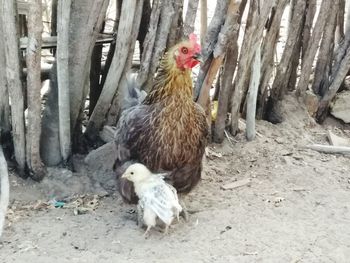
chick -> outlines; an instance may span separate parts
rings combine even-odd
[[[138,208],[139,216],[141,211],[143,212],[142,219],[147,228],[143,236],[147,237],[151,228],[156,226],[156,221],[158,217],[165,225],[165,233],[167,233],[170,225],[175,217],[179,220],[179,215],[182,210],[182,207],[179,203],[177,193],[175,188],[164,181],[162,174],[153,174],[145,165],[136,162],[128,167],[122,177],[134,183],[135,192],[139,199]]]

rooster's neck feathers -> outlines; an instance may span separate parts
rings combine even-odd
[[[186,98],[192,101],[192,84],[191,73],[190,69],[180,69],[177,67],[174,59],[172,49],[167,53],[166,53],[161,61],[156,77],[155,77],[153,86],[151,90],[148,94],[144,101],[144,104],[150,104],[155,103],[161,101],[167,97],[174,96]]]

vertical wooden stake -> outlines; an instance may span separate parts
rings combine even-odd
[[[260,44],[255,52],[254,61],[253,59],[252,66],[252,70],[250,80],[249,88],[247,96],[247,105],[246,128],[246,136],[248,141],[254,140],[255,136],[255,126],[256,106],[258,89],[260,80],[261,62],[261,44]]]
[[[58,100],[59,122],[59,131],[60,149],[62,157],[64,161],[69,157],[71,148],[70,111],[69,81],[69,72],[68,68],[69,62],[69,25],[71,4],[71,0],[58,1],[57,22],[57,32],[58,36],[57,45],[57,70],[58,92]]]

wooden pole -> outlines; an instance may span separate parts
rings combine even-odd
[[[66,0],[64,1],[58,1],[57,20],[57,32],[58,36],[57,47],[57,70],[58,92],[58,100],[59,122],[59,129],[60,151],[64,162],[67,160],[70,154],[71,150],[71,133],[70,110],[69,82],[70,75],[69,72],[69,27],[71,4],[71,0]]]
[[[21,74],[19,54],[19,45],[16,21],[16,0],[1,0],[2,10],[3,12],[0,16],[2,20],[5,43],[6,75],[7,77],[8,89],[11,101],[12,132],[13,136],[15,154],[15,158],[17,162],[20,173],[24,173],[25,165],[25,149],[26,145],[25,138],[24,111],[24,100],[22,91]]]
[[[4,227],[6,214],[9,202],[10,187],[9,183],[9,179],[7,163],[4,156],[2,146],[0,143],[0,196],[0,238],[1,238]]]
[[[337,23],[337,13],[339,13],[339,9],[337,5],[337,1],[335,1],[331,8],[332,9],[327,18],[326,24],[324,30],[322,39],[318,54],[316,66],[314,72],[313,90],[315,94],[323,96],[325,92],[325,89],[329,87],[329,76],[331,72],[332,61],[333,55],[334,46],[335,34]]]
[[[257,48],[259,44],[260,39],[262,38],[264,27],[269,16],[273,5],[272,1],[264,2],[264,6],[263,4],[260,11],[259,2],[255,0],[250,2],[250,7],[248,16],[249,18],[246,26],[244,38],[241,50],[240,55],[237,73],[234,82],[234,91],[233,95],[231,99],[231,133],[236,134],[238,130],[238,123],[242,101],[242,98],[244,98],[247,91],[247,81],[249,76],[250,70],[250,66],[252,62],[254,56],[254,52]]]
[[[217,37],[217,42],[213,51],[213,59],[208,70],[201,88],[197,102],[204,108],[205,108],[208,102],[209,98],[209,91],[212,84],[223,61],[229,40],[233,36],[234,32],[234,24],[236,23],[238,14],[237,12],[242,1],[231,0],[228,9],[226,13],[226,20],[219,33]]]
[[[262,44],[261,51],[262,56],[261,61],[261,78],[259,86],[259,90],[257,112],[257,118],[262,119],[265,111],[268,93],[267,89],[272,76],[273,71],[275,68],[275,64],[274,55],[276,51],[277,42],[278,42],[281,23],[282,17],[286,6],[289,0],[281,0],[275,7],[275,11],[271,20]]]
[[[197,80],[195,84],[194,95],[195,100],[198,100],[199,95],[205,78],[208,72],[213,59],[213,51],[217,42],[219,32],[224,24],[230,0],[222,0],[217,2],[213,18],[210,23],[205,38],[205,43],[202,43],[202,50],[201,52],[203,57],[204,63],[201,65]]]
[[[128,86],[129,84],[127,80],[128,75],[131,71],[132,62],[134,53],[136,38],[137,40],[143,9],[143,5],[144,1],[142,0],[137,6],[133,23],[131,35],[131,39],[129,49],[129,53],[123,71],[118,87],[118,92],[115,94],[108,112],[105,124],[110,125],[115,125],[118,119],[120,111],[121,111],[122,101],[125,97],[126,93],[128,90]]]
[[[166,48],[172,22],[176,13],[172,1],[165,1],[162,7],[160,16],[160,20],[159,24],[157,28],[156,38],[155,39],[153,52],[150,60],[151,62],[149,66],[149,70],[147,80],[143,87],[146,91],[150,90],[153,84],[154,74],[155,74],[161,58]]]
[[[325,118],[327,115],[327,111],[330,103],[335,96],[341,85],[343,81],[350,69],[350,45],[347,50],[346,54],[342,61],[341,61],[339,69],[337,72],[336,76],[331,83],[329,88],[321,100],[316,114],[316,118],[318,122],[323,122]]]
[[[40,143],[41,121],[41,58],[42,30],[43,32],[42,17],[42,0],[29,0],[28,29],[28,42],[26,58],[27,64],[27,83],[28,119],[27,126],[26,149],[27,164],[31,177],[35,180],[39,181],[44,178],[46,171],[40,157]]]
[[[141,61],[140,62],[140,69],[138,73],[137,80],[139,87],[143,87],[146,82],[150,71],[151,63],[152,56],[156,38],[157,30],[159,22],[161,10],[161,1],[159,0],[154,0],[153,2],[151,14],[150,19],[148,32],[145,38],[144,43],[144,47]]]
[[[88,123],[85,134],[91,139],[93,139],[98,136],[98,132],[102,125],[105,119],[106,114],[112,101],[114,95],[117,90],[120,79],[129,53],[128,54],[131,39],[131,35],[135,9],[136,9],[137,0],[130,0],[122,3],[121,17],[118,30],[118,36],[114,56],[110,67],[109,72],[113,72],[113,74],[108,74],[103,89]]]
[[[252,66],[252,70],[247,98],[247,105],[246,128],[246,136],[248,141],[254,140],[255,136],[255,123],[256,109],[257,95],[259,86],[261,66],[261,45],[259,45],[255,52],[254,61],[253,59]]]
[[[6,72],[5,47],[4,49],[4,38],[0,37],[0,92],[0,132],[1,130],[0,138],[3,134],[11,132],[10,116],[10,113],[9,96],[7,83]],[[3,28],[2,30],[3,25],[0,20],[0,36],[2,36],[3,36]],[[3,12],[2,11],[2,6],[0,3],[0,16]]]
[[[223,141],[225,133],[226,121],[227,117],[229,100],[230,96],[233,92],[233,79],[236,68],[239,51],[238,44],[239,29],[241,24],[241,19],[246,6],[247,0],[242,0],[238,11],[236,15],[235,22],[233,26],[233,30],[232,35],[229,35],[229,39],[226,50],[225,59],[223,66],[223,71],[221,77],[221,85],[219,93],[218,102],[217,116],[215,121],[215,125],[213,133],[213,138],[214,142],[219,143]]]
[[[298,84],[296,88],[296,92],[297,96],[304,95],[308,87],[309,79],[312,72],[312,66],[318,47],[328,16],[327,13],[331,10],[334,3],[330,1],[322,1],[322,2],[315,26],[314,27],[308,48],[306,51],[303,61],[300,78]]]
[[[200,33],[201,45],[204,46],[205,38],[207,31],[207,0],[201,0],[200,3]],[[192,0],[188,0],[190,1]]]
[[[188,3],[185,17],[184,26],[184,36],[187,37],[188,37],[190,33],[194,32],[194,25],[196,17],[199,1],[200,0],[189,0]]]

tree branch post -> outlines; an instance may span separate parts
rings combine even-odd
[[[308,49],[306,50],[302,66],[300,79],[296,88],[296,93],[298,97],[304,95],[308,87],[309,80],[312,70],[312,66],[318,47],[321,38],[327,19],[327,14],[331,8],[334,3],[330,1],[322,1],[322,2],[315,26],[314,26]]]
[[[256,109],[257,95],[259,86],[261,66],[261,45],[259,45],[255,52],[254,59],[252,63],[252,67],[249,88],[247,98],[247,103],[246,126],[246,136],[248,141],[254,140],[255,136],[255,123]]]
[[[99,129],[101,128],[105,119],[106,114],[111,104],[113,97],[117,90],[118,86],[129,52],[129,48],[131,39],[131,35],[135,9],[136,9],[137,0],[131,0],[129,1],[124,1],[122,5],[121,16],[119,25],[118,30],[118,35],[116,43],[116,47],[112,63],[110,67],[109,72],[113,72],[113,74],[108,74],[103,88],[94,110],[89,120],[85,133],[90,139],[94,139],[98,134]]]
[[[0,92],[0,131],[1,131],[0,135],[0,139],[4,134],[9,133],[11,132],[10,115],[9,95],[8,90],[7,80],[6,73],[6,66],[4,42],[4,37],[0,37]],[[4,36],[3,31],[3,25],[0,20],[0,36]],[[3,14],[2,8],[2,4],[0,4],[0,15]]]
[[[9,199],[10,189],[9,179],[7,163],[4,156],[2,146],[0,143],[0,238],[1,238],[3,231],[4,228],[6,215],[9,203]]]
[[[67,160],[70,154],[71,150],[71,133],[70,110],[69,82],[70,75],[69,72],[69,27],[71,4],[71,0],[67,0],[58,2],[57,21],[57,32],[58,36],[57,47],[57,69],[58,91],[58,100],[59,122],[59,131],[60,149],[63,161]]]
[[[237,73],[234,82],[234,92],[231,101],[231,133],[236,134],[238,130],[238,123],[240,111],[242,100],[247,91],[247,79],[249,75],[250,71],[250,66],[254,56],[254,52],[257,48],[259,44],[259,41],[262,37],[265,25],[271,11],[273,5],[272,1],[265,2],[260,11],[259,5],[259,1],[254,0],[250,2],[250,7],[248,17],[250,17],[247,22],[242,46],[240,56]]]
[[[197,11],[199,3],[199,0],[191,0],[193,1],[188,1],[184,24],[184,36],[187,37],[188,37],[190,33],[194,32],[194,27]]]
[[[3,14],[0,14],[0,18],[2,18],[3,31],[4,33],[3,38],[6,39],[5,44],[6,74],[10,99],[12,102],[11,107],[12,129],[15,153],[15,158],[17,162],[20,173],[24,173],[26,159],[25,151],[26,147],[25,136],[24,111],[24,100],[22,90],[21,74],[19,54],[19,43],[16,22],[16,0],[1,0],[2,10]]]

